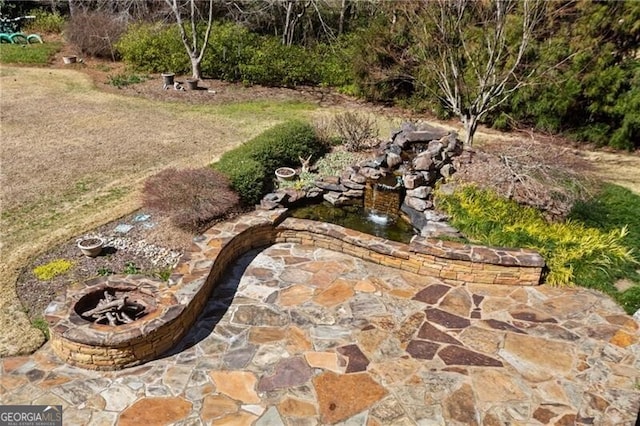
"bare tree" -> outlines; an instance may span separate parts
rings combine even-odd
[[[336,30],[327,19],[334,13],[340,13],[338,7],[344,7],[342,14],[346,13],[346,9],[348,5],[347,0],[263,0],[259,1],[249,0],[228,0],[224,2],[229,17],[233,20],[255,30],[265,32],[269,31],[281,39],[282,45],[291,45],[295,43],[303,42],[308,38],[314,39],[322,37],[328,40],[334,40]],[[345,20],[345,16],[339,18]]]
[[[200,39],[197,26],[200,15],[195,0],[188,0],[185,9],[187,9],[189,24],[185,23],[182,18],[183,6],[178,4],[178,0],[164,0],[170,7],[180,31],[182,41],[191,61],[192,69],[192,75],[194,79],[201,79],[201,65],[211,32],[213,20],[213,12],[214,0],[208,0],[208,11],[207,26],[201,41]],[[191,36],[190,40],[187,32],[186,25],[190,25],[189,31]]]
[[[533,69],[524,66],[525,54],[533,39],[534,31],[542,20],[544,3],[540,0],[491,0],[487,1],[467,0],[422,0],[418,6],[410,11],[410,18],[414,24],[418,57],[433,74],[438,91],[437,95],[447,109],[460,118],[465,130],[465,146],[471,146],[479,121],[490,112],[509,99],[513,92],[529,82],[534,73]]]

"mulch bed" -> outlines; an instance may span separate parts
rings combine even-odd
[[[107,224],[51,249],[34,259],[23,268],[16,285],[17,294],[31,320],[41,317],[48,304],[58,296],[63,294],[68,287],[81,286],[84,281],[99,276],[113,273],[120,274],[139,273],[166,280],[171,269],[177,262],[184,251],[186,245],[170,241],[163,241],[161,234],[166,231],[166,226],[161,226],[162,218],[144,211],[138,211],[130,215]],[[47,281],[39,280],[34,273],[34,268],[59,259],[69,260],[74,264],[68,271]],[[77,246],[77,241],[84,236],[101,236],[106,242],[100,255],[94,258],[85,257]]]

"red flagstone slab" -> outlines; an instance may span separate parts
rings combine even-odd
[[[413,358],[420,359],[432,360],[440,346],[435,343],[418,340],[413,340],[407,345],[406,352],[410,354]]]
[[[504,365],[500,361],[482,354],[457,346],[447,346],[438,352],[438,356],[448,365],[484,366],[491,367],[501,367]]]
[[[634,331],[638,330],[639,326],[637,322],[631,316],[627,315],[608,315],[610,316],[605,316],[605,320],[609,323],[622,326],[630,331]]]
[[[450,335],[439,330],[429,323],[425,322],[420,329],[418,336],[419,338],[436,342],[458,345],[462,345],[463,344]]]
[[[350,345],[337,348],[337,352],[344,356],[348,359],[347,367],[345,373],[352,373],[361,372],[366,370],[369,363],[369,361],[357,345],[353,344],[354,345]]]
[[[257,344],[261,344],[279,341],[284,340],[287,336],[286,329],[282,328],[266,327],[252,327],[249,333],[249,342]]]
[[[478,307],[485,297],[486,296],[482,295],[473,294],[472,297],[473,302],[476,307]]]
[[[209,374],[213,380],[218,391],[236,400],[251,404],[260,403],[260,398],[255,391],[255,385],[257,380],[254,374],[250,372],[240,371],[211,371]]]
[[[228,416],[218,419],[212,425],[219,426],[249,426],[253,425],[255,421],[258,417],[255,415],[244,411],[240,411],[240,412],[228,415]]]
[[[557,414],[549,409],[544,407],[539,407],[534,411],[533,416],[533,418],[544,424],[548,424],[552,418],[556,416]]]
[[[527,310],[517,310],[519,311],[510,312],[511,317],[518,320],[526,321],[530,322],[547,323],[558,323],[554,318],[537,311]]]
[[[526,334],[525,332],[518,328],[506,322],[493,319],[489,319],[482,321],[486,324],[493,329],[513,332],[515,333]]]
[[[426,303],[431,304],[435,304],[452,288],[442,284],[434,284],[427,287],[420,291],[415,295],[413,299]]]
[[[327,372],[313,378],[313,383],[318,399],[322,423],[331,424],[344,420],[370,407],[387,395],[387,391],[366,373],[339,375],[331,372]]]
[[[454,329],[461,329],[470,326],[470,320],[441,310],[440,309],[432,308],[425,311],[427,318],[429,321],[440,325],[447,328]]]
[[[282,306],[295,306],[300,305],[307,301],[311,299],[315,291],[314,289],[308,286],[304,285],[294,285],[282,291],[279,296],[279,304]]]
[[[326,307],[334,306],[344,302],[355,294],[353,290],[354,284],[342,279],[338,279],[330,285],[330,286],[316,294],[313,299],[314,302]]]
[[[167,425],[178,421],[186,417],[192,408],[192,404],[184,399],[171,397],[167,398],[148,398],[140,400],[121,413],[118,420],[118,425],[123,426],[156,425]]]

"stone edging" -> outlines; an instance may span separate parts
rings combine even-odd
[[[191,251],[185,254],[167,283],[139,276],[109,276],[86,281],[86,288],[79,292],[69,290],[66,299],[57,299],[48,306],[45,316],[50,325],[52,349],[66,362],[86,368],[101,370],[114,370],[139,364],[157,357],[171,348],[183,337],[197,319],[214,288],[223,276],[228,265],[249,250],[278,243],[290,242],[327,248],[387,266],[427,276],[437,277],[455,284],[470,282],[512,285],[538,285],[545,262],[538,253],[528,250],[497,249],[415,237],[409,245],[383,239],[331,224],[286,217],[286,208],[269,211],[256,211],[242,216],[234,220],[217,224],[195,239]],[[157,295],[157,307],[155,311],[135,322],[114,327],[90,323],[74,312],[75,303],[88,292],[108,286],[132,286],[141,286]]]

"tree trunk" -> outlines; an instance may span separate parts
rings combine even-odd
[[[478,116],[476,115],[468,114],[461,117],[463,124],[465,132],[464,146],[467,148],[471,148],[473,144],[473,140],[478,124]]]
[[[344,24],[347,5],[347,0],[342,0],[341,5],[339,20],[338,35],[342,35],[344,28]]]
[[[202,76],[201,69],[201,62],[199,58],[190,55],[192,70],[192,75],[194,79],[196,79],[200,80]]]
[[[282,44],[285,45],[290,45],[290,37],[289,32],[290,34],[292,24],[291,21],[291,17],[293,9],[293,2],[288,2],[287,5],[287,9],[286,13],[284,31],[283,29]]]

